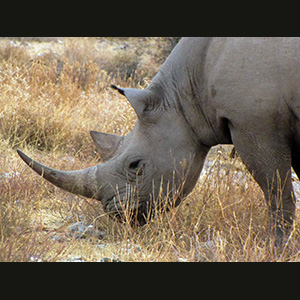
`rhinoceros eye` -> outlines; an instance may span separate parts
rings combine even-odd
[[[129,169],[132,170],[137,170],[141,167],[141,163],[142,161],[143,160],[139,159],[137,160],[136,160],[130,163],[129,165]]]

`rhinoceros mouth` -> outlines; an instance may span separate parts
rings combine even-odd
[[[116,197],[115,193],[113,196],[105,198],[103,202],[104,211],[111,217],[117,219],[120,223],[128,222],[132,225],[142,226],[146,224],[148,219],[149,212],[148,205],[147,206],[148,201],[141,201],[143,199],[135,198],[131,195],[125,190],[122,194],[120,191]]]

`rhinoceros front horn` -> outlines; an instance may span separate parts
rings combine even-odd
[[[96,173],[101,166],[91,167],[86,169],[74,171],[62,171],[50,168],[39,163],[33,160],[26,155],[22,151],[16,150],[25,163],[37,173],[50,182],[60,188],[71,193],[81,195],[90,198],[101,200],[101,186],[98,185]]]

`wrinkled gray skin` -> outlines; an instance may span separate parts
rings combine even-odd
[[[205,157],[212,146],[219,144],[233,144],[245,164],[263,190],[270,213],[270,225],[277,238],[281,239],[292,225],[295,211],[295,203],[291,179],[291,165],[299,177],[300,171],[300,38],[182,38],[147,88],[143,90],[114,88],[127,97],[139,117],[134,128],[127,136],[123,137],[94,132],[91,133],[98,149],[106,162],[84,170],[68,172],[54,170],[33,161],[19,150],[21,158],[38,173],[57,186],[70,192],[102,201],[105,211],[121,216],[125,204],[136,208],[135,220],[140,224],[145,224],[150,209],[159,195],[169,195],[176,198],[176,205],[192,190],[201,171]],[[175,195],[174,190],[180,186],[183,188]]]

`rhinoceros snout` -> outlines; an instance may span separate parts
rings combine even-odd
[[[111,209],[107,208],[106,211],[109,215],[112,218],[116,220],[121,223],[126,223],[133,227],[138,226],[144,226],[149,220],[149,210],[146,209],[142,207],[138,207],[134,208],[127,208],[123,209],[119,208],[115,209]]]
[[[146,224],[152,216],[150,206],[148,201],[143,201],[138,198],[135,198],[133,194],[128,193],[127,195],[123,194],[115,196],[102,202],[103,204],[104,211],[111,217],[122,223],[127,223],[133,226],[142,226]]]

